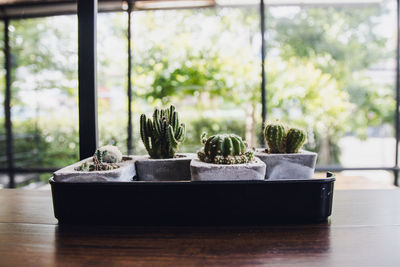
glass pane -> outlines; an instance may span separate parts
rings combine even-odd
[[[269,118],[280,118],[307,129],[309,133],[309,141],[306,148],[319,153],[318,165],[335,165],[363,167],[394,166],[395,144],[393,124],[395,103],[394,99],[396,27],[396,1],[386,0],[367,5],[360,3],[328,5],[326,0],[323,6],[314,5],[266,6],[268,53],[267,58],[268,86],[268,108]]]
[[[99,139],[99,145],[112,144],[118,146],[121,151],[125,154],[127,151],[127,117],[128,119],[127,99],[127,13],[100,13],[98,16],[98,33],[97,37],[98,49],[98,105]]]
[[[181,119],[187,125],[187,135],[181,151],[195,152],[200,146],[199,137],[204,130],[210,134],[218,132],[232,132],[247,138],[251,145],[256,145],[258,141],[256,135],[261,127],[259,109],[260,97],[260,49],[259,14],[257,6],[248,8],[208,8],[192,10],[143,11],[134,13],[132,28],[134,35],[134,85],[135,101],[134,106],[135,136],[139,135],[138,122],[140,113],[150,114],[155,106],[167,106],[174,103],[180,113]],[[146,153],[141,142],[136,142],[136,153]]]
[[[0,167],[5,168],[3,167],[7,167],[6,146],[6,140],[5,117],[4,109],[5,89],[5,80],[4,57],[4,53],[0,53],[0,101],[1,105],[0,114],[0,125],[1,123],[0,130]],[[0,47],[1,51],[4,51],[4,34],[0,34]],[[0,24],[0,33],[4,33],[4,24],[2,21]],[[1,178],[0,180],[8,179],[8,177],[5,177],[4,174],[0,173]]]
[[[78,94],[77,71],[77,21],[76,16],[58,16],[46,18],[17,20],[11,21],[10,30],[10,41],[12,57],[12,116],[15,152],[15,165],[19,167],[32,167],[36,166],[47,167],[53,166],[58,167],[64,166],[74,162],[78,159],[78,105],[77,98]]]

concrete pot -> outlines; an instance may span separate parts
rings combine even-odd
[[[76,182],[80,183],[91,182],[121,182],[132,181],[133,177],[136,175],[136,171],[133,157],[129,157],[130,159],[121,162],[116,164],[120,166],[119,168],[113,170],[103,171],[81,171],[75,170],[84,162],[92,162],[92,157],[90,157],[74,164],[68,166],[57,171],[53,173],[53,178],[55,182]]]
[[[257,149],[255,155],[261,159],[266,165],[266,172],[265,179],[274,180],[281,180],[304,179],[309,179],[313,176],[315,168],[317,157],[317,153],[306,151],[300,151],[299,153],[285,154],[269,154],[265,152],[264,153],[265,149]]]
[[[264,180],[266,168],[265,164],[259,159],[255,158],[253,162],[249,163],[228,165],[222,164],[217,164],[207,163],[203,162],[198,159],[193,159],[190,164],[191,178],[192,181],[225,181],[232,180],[230,181],[251,180]]]
[[[137,174],[137,179],[140,181],[171,181],[190,180],[190,161],[197,156],[196,154],[188,153],[178,153],[175,158],[167,159],[153,159],[144,156],[139,159],[135,162]]]

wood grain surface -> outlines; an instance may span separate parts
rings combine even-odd
[[[167,265],[172,266],[234,266],[257,265],[286,266],[290,265],[303,266],[400,266],[400,190],[335,191],[333,214],[328,222],[319,224],[289,225],[272,225],[261,227],[204,227],[200,228],[182,227],[157,227],[101,226],[59,226],[53,215],[51,195],[48,191],[0,190],[0,266],[126,266],[130,265],[149,266]]]

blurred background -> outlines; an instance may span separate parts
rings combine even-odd
[[[339,176],[336,188],[393,188],[397,153],[395,133],[396,87],[397,6],[396,0],[310,1],[271,1],[265,1],[265,45],[266,119],[271,120],[278,119],[307,130],[309,138],[306,149],[319,153],[318,171],[336,170]],[[153,108],[174,104],[187,126],[187,138],[180,151],[194,152],[200,148],[199,137],[201,133],[232,132],[244,137],[252,147],[260,147],[262,125],[261,76],[261,44],[260,1],[221,1],[203,4],[190,5],[179,8],[185,1],[168,7],[157,5],[159,1],[149,1],[153,6],[135,6],[131,15],[132,79],[133,154],[146,154],[140,139],[138,121],[141,113],[151,114]],[[52,171],[79,160],[77,29],[77,15],[60,15],[35,18],[17,18],[9,20],[8,26],[11,64],[11,112],[14,166],[18,171],[7,169],[6,127],[0,128],[0,187],[8,187],[10,174],[14,176],[17,187],[39,188],[47,183]],[[118,146],[123,153],[127,153],[128,102],[127,98],[128,48],[127,34],[128,12],[122,11],[98,14],[98,111],[100,145],[111,144]],[[0,103],[5,102],[5,83],[4,54],[0,52]],[[0,123],[4,127],[6,109],[0,109]],[[0,34],[0,45],[3,50],[4,36]],[[4,23],[0,23],[0,31],[5,32]]]

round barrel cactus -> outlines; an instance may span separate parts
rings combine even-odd
[[[298,153],[298,152],[305,142],[306,140],[306,132],[303,130],[295,128],[290,128],[286,134],[286,153]]]
[[[284,125],[278,121],[276,121],[276,122],[268,124],[266,124],[264,131],[264,137],[269,149],[270,154],[271,153],[285,153],[286,148],[285,145],[285,141],[286,129]]]
[[[307,135],[305,131],[297,128],[290,128],[287,130],[285,126],[277,120],[272,123],[266,124],[264,131],[264,137],[268,147],[267,153],[297,153],[305,143],[307,138]]]
[[[248,147],[246,142],[244,142],[240,136],[233,134],[221,134],[213,135],[207,138],[207,133],[202,133],[201,140],[204,145],[204,148],[198,152],[198,156],[201,161],[209,163],[222,164],[235,164],[246,163],[251,162],[254,158],[254,153],[246,148]]]

